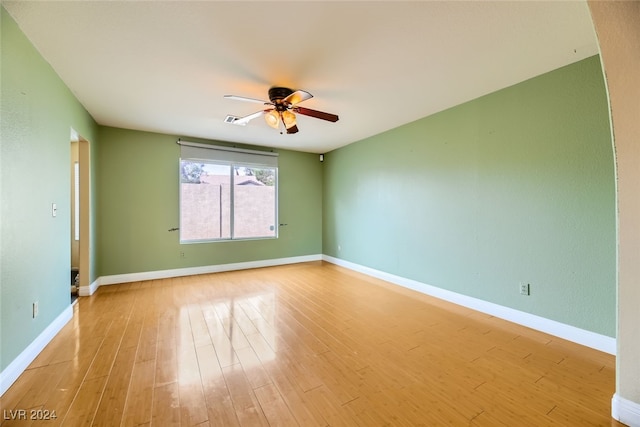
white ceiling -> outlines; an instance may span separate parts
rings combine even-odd
[[[104,125],[194,137],[322,153],[412,121],[598,53],[597,43],[587,4],[583,1],[446,1],[260,2],[180,1],[172,2],[102,1],[3,1],[4,6],[35,46],[98,123]],[[267,100],[267,90],[274,85],[307,90],[315,97],[300,105],[340,115],[337,124],[302,116],[298,117],[299,134],[281,135],[258,117],[244,127],[223,123],[226,114],[242,116],[261,110],[261,105],[222,98],[225,93]]]

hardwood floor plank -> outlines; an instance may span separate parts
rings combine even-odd
[[[48,420],[44,420],[39,424],[50,425],[61,425],[65,416],[75,399],[86,378],[86,374],[89,369],[97,351],[97,347],[89,347],[87,355],[83,351],[75,358],[65,365],[54,365],[60,367],[60,380],[54,388],[49,390],[47,401],[44,405],[44,409],[52,411],[56,411],[57,418]]]
[[[225,333],[228,338],[233,349],[239,349],[251,346],[250,345],[243,330],[239,324],[235,316],[236,310],[235,303],[235,299],[231,297],[231,300],[226,302],[219,302],[215,304],[214,308]]]
[[[157,350],[158,328],[157,317],[157,313],[146,313],[141,329],[136,357],[136,362],[139,363],[155,359]]]
[[[269,425],[257,399],[246,378],[244,370],[240,364],[236,364],[222,368],[223,373],[236,413],[240,426],[267,426]]]
[[[321,386],[307,392],[306,395],[311,403],[327,422],[327,425],[334,427],[343,426],[350,426],[354,424],[354,422],[347,411],[331,396],[331,392],[323,386]]]
[[[136,346],[128,346],[120,349],[117,355],[104,390],[92,424],[96,426],[119,426],[123,415],[131,378],[131,374],[135,358]]]
[[[251,388],[255,390],[256,389],[272,383],[264,369],[260,360],[252,347],[246,347],[236,351],[238,358],[248,380]]]
[[[35,376],[29,388],[20,401],[15,406],[22,408],[44,407],[47,402],[52,389],[58,384],[64,375],[68,372],[70,361],[67,361],[39,368],[34,372]]]
[[[208,419],[205,400],[203,394],[201,377],[197,358],[193,340],[193,336],[188,312],[186,310],[181,313],[181,319],[179,333],[180,335],[177,352],[178,378],[181,415],[181,424],[190,426],[200,424]]]
[[[97,352],[92,364],[87,374],[87,379],[91,379],[101,377],[108,376],[111,370],[120,346],[122,340],[125,327],[121,322],[115,323],[115,321],[109,334],[106,336]]]
[[[208,416],[209,420],[216,425],[227,426],[231,427],[239,425],[238,421],[229,390],[227,387],[217,356],[212,344],[201,346],[196,349],[199,367],[202,379],[203,393],[205,397]]]
[[[79,389],[68,411],[62,420],[62,426],[68,426],[91,425],[94,419],[94,416],[101,398],[108,379],[107,375],[99,377],[87,378]]]
[[[198,304],[190,304],[188,308],[189,318],[194,345],[196,347],[206,345],[211,343],[211,338],[209,334],[208,328],[204,318],[201,306]]]
[[[221,322],[213,305],[207,305],[203,310],[204,319],[208,329],[210,337],[215,349],[217,357],[221,367],[227,367],[239,363],[239,361],[232,345],[232,341],[227,334],[228,333]]]
[[[323,427],[328,425],[320,412],[314,407],[305,395],[305,391],[290,380],[290,370],[285,367],[290,365],[283,366],[281,362],[277,364],[269,364],[266,368],[273,383],[278,390],[297,422],[301,426],[316,426]]]
[[[25,370],[19,379],[5,393],[1,398],[2,407],[3,411],[13,409],[25,409],[23,405],[23,400],[29,391],[37,386],[38,380],[39,368]]]
[[[254,390],[254,392],[265,416],[270,426],[295,426],[299,425],[291,411],[283,399],[278,390],[273,384],[269,383]]]
[[[133,367],[132,371],[130,384],[127,393],[126,403],[123,411],[122,424],[125,426],[134,426],[143,425],[151,422],[152,416],[153,395],[155,371],[155,360],[145,360],[147,361],[136,362]]]
[[[178,382],[177,349],[176,314],[174,310],[169,309],[161,313],[158,326],[158,340],[156,344],[156,368],[155,387]]]
[[[177,381],[172,383],[168,383],[155,387],[153,396],[152,415],[151,425],[158,426],[180,426],[181,422],[180,417],[181,413],[180,409],[179,388]]]
[[[280,352],[278,355],[278,362],[277,366],[282,370],[286,371],[292,383],[296,385],[301,391],[306,392],[324,384],[319,372],[315,370],[316,357],[305,354],[299,354],[287,352]]]

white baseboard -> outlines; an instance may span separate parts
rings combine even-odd
[[[640,427],[640,404],[621,397],[616,392],[612,399],[612,417],[622,423],[630,427]]]
[[[93,295],[99,286],[99,279],[96,279],[95,281],[88,286],[80,286],[78,289],[78,295],[81,296],[89,296]]]
[[[194,267],[126,274],[113,275],[100,277],[88,287],[80,287],[79,291],[79,295],[84,296],[91,296],[100,286],[133,282],[186,276],[231,271],[274,266],[322,260],[322,255],[318,254],[310,255],[284,258],[261,260],[235,263]]]
[[[44,348],[55,336],[73,317],[73,309],[70,304],[52,323],[47,326],[43,332],[38,335],[35,340],[12,361],[0,374],[0,397],[4,394],[15,381],[25,370]]]
[[[531,314],[440,288],[364,266],[327,255],[323,255],[323,260],[364,274],[450,302],[522,325],[552,335],[614,355],[616,354],[616,340],[613,338]]]
[[[99,286],[141,281],[213,273],[281,265],[322,260],[423,293],[441,299],[485,313],[589,347],[614,355],[616,354],[616,339],[538,316],[426,284],[347,261],[326,255],[316,254],[312,255],[215,265],[105,276],[100,277],[88,287],[80,287],[79,296],[90,296],[97,290]]]

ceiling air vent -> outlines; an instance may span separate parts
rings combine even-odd
[[[233,124],[239,117],[230,115],[227,115],[225,119],[224,120],[225,123],[229,123]]]

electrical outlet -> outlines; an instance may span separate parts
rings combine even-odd
[[[520,283],[519,286],[519,290],[521,295],[525,295],[526,296],[530,295],[530,284],[526,283]]]
[[[184,252],[180,252],[180,258],[186,258],[186,256]]]
[[[34,301],[32,307],[32,316],[34,319],[38,316],[39,310],[39,305],[38,301]]]

